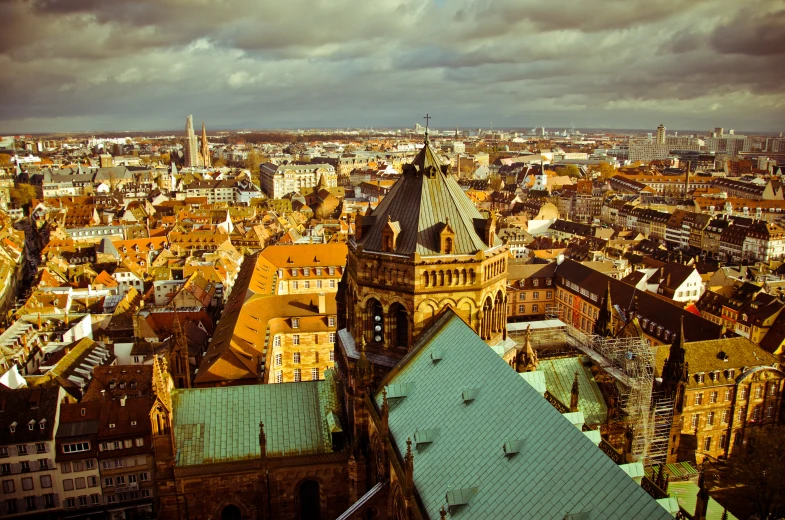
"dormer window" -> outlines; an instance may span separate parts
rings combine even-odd
[[[40,430],[44,430],[46,426],[46,419],[42,419],[39,424],[39,428]]]
[[[306,267],[307,268],[303,268],[303,275],[305,276],[309,276],[310,274],[310,269]]]
[[[15,433],[17,425],[17,422],[15,421],[11,423],[9,427],[10,433]]]
[[[696,381],[699,383],[704,383],[705,379],[705,374],[703,373],[697,373],[696,376]]]
[[[33,419],[31,419],[28,423],[28,429],[31,431],[33,431],[35,427],[36,421]]]
[[[292,328],[295,329],[299,328],[299,318],[292,318]]]
[[[735,369],[729,369],[727,372],[728,376],[727,374],[728,379],[733,379],[735,375]]]
[[[382,231],[382,251],[387,252],[394,252],[397,247],[397,239],[401,230],[399,221],[392,221],[388,214],[388,220]]]
[[[297,268],[293,268],[292,271],[292,276],[298,276],[298,270]]]

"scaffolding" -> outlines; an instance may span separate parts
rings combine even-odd
[[[645,337],[608,338],[583,332],[570,325],[558,320],[558,313],[545,313],[549,319],[544,322],[533,322],[531,329],[526,329],[527,324],[509,324],[508,336],[518,344],[522,344],[528,332],[533,347],[541,357],[553,357],[557,355],[575,355],[579,353],[588,357],[603,371],[614,378],[617,384],[620,408],[626,415],[633,434],[630,455],[647,467],[665,462],[672,419],[673,402],[659,394],[653,396],[655,352]]]

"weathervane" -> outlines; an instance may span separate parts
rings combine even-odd
[[[427,143],[428,141],[429,121],[431,118],[427,112],[425,117],[424,115],[424,119],[426,120],[425,137],[425,142]]]

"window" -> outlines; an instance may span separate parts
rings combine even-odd
[[[0,464],[0,468],[2,475],[6,475],[11,474],[11,469],[10,464],[6,463],[5,463],[1,465]]]
[[[310,281],[306,280],[305,282],[304,280],[304,289],[310,289]]]
[[[87,505],[87,496],[79,496],[78,498],[78,502],[80,507],[83,507]]]
[[[91,501],[91,505],[98,505],[100,502],[100,496],[97,494],[92,494],[90,497]]]
[[[329,317],[328,318],[328,325],[329,327],[333,327],[336,325],[336,321],[335,317],[331,317],[333,316]]]
[[[141,492],[141,496],[144,498],[148,498],[151,496],[150,489],[142,489]]]
[[[729,422],[730,416],[730,410],[726,409],[727,410],[723,410],[722,415],[722,423],[726,424]]]
[[[299,369],[294,369],[294,381],[296,382],[300,382],[301,380],[301,370]]]
[[[538,291],[534,291],[532,294],[532,298],[535,300],[539,299],[539,293]]]
[[[275,379],[276,383],[281,383],[283,382],[282,371],[280,370],[279,369],[276,373]]]
[[[710,401],[708,402],[712,403],[712,404],[717,402],[718,394],[716,391],[714,391],[710,393]]]
[[[61,473],[69,473],[71,470],[71,466],[70,462],[64,462],[60,464],[60,469]]]
[[[552,299],[553,297],[553,291],[546,291],[546,299]]]
[[[724,433],[720,435],[719,441],[718,448],[723,449],[727,448],[726,447],[727,441],[727,435]]]
[[[71,497],[70,497],[66,499],[66,507],[69,508],[74,508],[76,507],[76,503],[75,498]]]
[[[771,396],[775,396],[777,392],[777,387],[776,383],[774,383],[769,386],[769,395]]]
[[[292,337],[292,344],[295,345],[300,345],[300,337],[298,334],[294,334]]]
[[[521,313],[525,313],[525,305],[522,304],[518,306],[518,312]]]
[[[746,417],[746,412],[744,408],[740,408],[742,409],[739,409],[738,417],[738,421],[740,422],[744,422]]]
[[[323,287],[323,282],[322,280],[318,280],[317,279],[316,284],[317,289],[322,289]]]
[[[740,399],[743,399],[741,400],[747,399],[748,393],[748,386],[747,388],[746,386],[741,388]]]
[[[35,496],[27,496],[26,498],[25,496],[26,509],[27,511],[31,511],[36,509]]]
[[[752,420],[755,421],[759,421],[762,417],[762,413],[761,406],[759,405],[754,407],[753,412]]]
[[[299,318],[294,317],[293,319],[292,317],[292,328],[296,329],[299,328]]]
[[[757,386],[755,389],[755,398],[757,399],[762,397],[763,395],[763,387],[761,386]]]
[[[695,394],[694,405],[702,405],[703,401],[703,393],[701,392],[702,393],[697,393]]]
[[[89,451],[90,447],[89,442],[82,442],[78,443],[71,443],[62,445],[62,449],[63,453],[71,453],[78,452]]]
[[[144,472],[139,474],[139,480],[143,482],[148,481],[149,477],[147,472]]]
[[[297,268],[293,268],[292,271],[292,276],[298,276],[298,270]]]
[[[330,351],[329,354],[329,360],[330,362],[334,362],[334,351]]]
[[[128,480],[129,484],[135,484],[137,481],[137,475],[133,474],[132,475],[128,475]]]
[[[699,424],[700,414],[693,414],[692,419],[692,427],[693,429],[697,428]]]
[[[704,451],[709,451],[711,450],[712,438],[713,437],[709,436],[704,439]]]
[[[85,463],[85,469],[87,470],[94,469],[96,465],[96,461],[92,459],[89,459],[84,461]]]
[[[54,501],[54,494],[49,493],[51,494],[46,494],[43,496],[44,500],[44,508],[53,508],[55,504]]]
[[[39,470],[45,470],[49,469],[48,466],[48,459],[40,459],[38,460],[39,466]]]
[[[120,459],[116,459],[118,460],[115,460],[115,468],[119,468],[124,467],[124,460]]]
[[[8,457],[8,454],[7,447],[0,447],[0,457]]]
[[[3,483],[3,491],[8,494],[13,493],[15,490],[14,480],[4,480]]]
[[[705,374],[701,373],[695,375],[698,383],[704,383],[705,379]]]
[[[88,476],[87,479],[88,487],[96,487],[98,484],[98,478],[95,476]]]
[[[319,369],[317,368],[313,368],[311,371],[311,379],[315,381],[319,380]]]
[[[112,467],[112,462],[109,460],[104,460],[106,461],[102,461],[102,468],[105,469],[111,469]]]
[[[714,424],[714,422],[715,412],[711,411],[707,413],[707,425],[709,426],[713,426]]]
[[[297,281],[293,281],[292,284],[292,289],[294,290],[298,290],[299,286],[298,282]]]
[[[727,389],[725,390],[724,401],[730,401],[732,396],[732,391],[731,389]]]
[[[125,484],[125,476],[117,476],[115,480],[117,486],[121,486]]]
[[[111,504],[116,502],[116,495],[107,495],[107,503]]]
[[[20,462],[21,466],[21,471],[24,472],[29,472],[30,470],[29,461],[22,461]]]
[[[25,445],[18,445],[17,448],[18,455],[26,455],[27,453],[27,446]]]
[[[51,488],[52,486],[51,476],[47,475],[41,475],[40,478],[40,484],[42,488]]]
[[[532,280],[532,285],[535,287],[537,287],[539,283],[539,280],[535,278],[535,279]]]
[[[332,332],[328,333],[328,342],[331,343],[335,343],[336,339],[336,334],[335,332]]]
[[[335,288],[336,286],[336,281],[334,279],[330,279],[332,280],[329,280],[329,287],[331,288]]]
[[[539,312],[539,305],[537,304],[533,304],[532,307],[532,312],[535,313]]]
[[[281,338],[279,335],[275,335],[277,336],[274,336],[273,345],[275,347],[280,347],[281,345]]]
[[[114,483],[113,482],[113,478],[109,477],[104,479],[104,487],[113,487]]]
[[[86,486],[86,482],[84,477],[80,477],[75,479],[74,480],[76,489],[84,489]]]
[[[293,355],[293,363],[298,364],[301,362],[301,357],[300,352],[294,352]]]
[[[46,451],[46,444],[44,443],[37,443],[36,445],[36,449],[37,453],[45,453]]]
[[[133,443],[134,442],[130,439],[125,439],[123,442],[124,449],[125,448],[131,448]]]
[[[136,447],[142,447],[144,444],[144,439],[142,438],[136,438],[134,443]]]
[[[768,403],[766,407],[766,418],[770,418],[773,417],[773,412],[774,410],[773,403]]]
[[[122,445],[120,441],[114,441],[113,444],[113,449],[121,449]],[[114,428],[114,425],[112,424],[109,425],[110,428]]]
[[[303,269],[303,275],[305,276],[309,276],[310,274],[310,268],[307,267]]]

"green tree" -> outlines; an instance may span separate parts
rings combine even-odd
[[[261,162],[259,154],[255,150],[251,149],[248,153],[246,157],[245,164],[245,168],[251,170],[252,174],[259,171],[259,166]]]
[[[9,190],[10,197],[13,203],[18,207],[28,206],[37,195],[35,187],[29,184],[21,183]]]
[[[564,171],[564,175],[566,175],[572,178],[574,178],[580,176],[580,170],[576,165],[572,164],[569,164],[565,167]]]
[[[742,485],[745,489],[745,493],[759,518],[781,518],[785,510],[785,491],[781,484],[781,477],[785,471],[785,450],[781,449],[785,441],[785,426],[773,424],[773,426],[748,429],[746,446],[734,448],[733,453],[720,474],[721,481],[728,480],[727,485]]]

